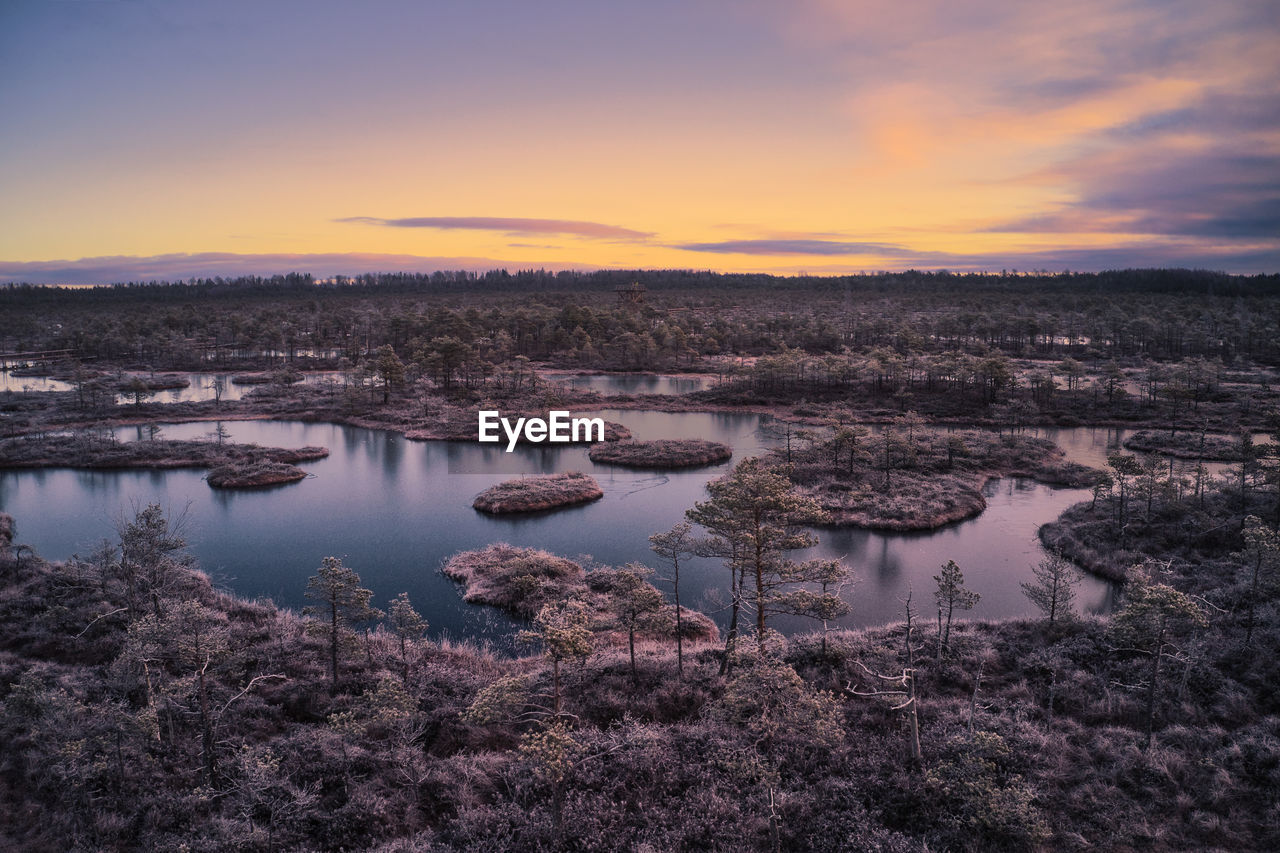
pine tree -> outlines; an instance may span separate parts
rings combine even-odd
[[[324,619],[323,632],[328,640],[330,655],[331,686],[336,689],[337,682],[339,645],[344,641],[354,636],[350,626],[382,616],[381,612],[370,606],[371,590],[360,587],[360,576],[352,569],[344,565],[339,557],[325,557],[317,574],[309,579],[304,596],[321,603],[304,608],[304,613]]]
[[[757,458],[751,458],[737,465],[729,475],[708,485],[711,500],[698,503],[685,514],[689,520],[706,528],[712,536],[703,543],[704,554],[723,557],[734,578],[731,621],[721,673],[727,672],[737,635],[740,610],[747,606],[755,611],[757,640],[762,654],[765,650],[768,616],[772,613],[793,612],[785,596],[786,588],[806,580],[794,562],[784,558],[787,551],[813,546],[817,539],[800,525],[822,518],[822,511],[816,501],[798,495],[787,478]]]
[[[1036,582],[1025,582],[1021,584],[1022,591],[1044,614],[1052,626],[1059,617],[1069,615],[1075,595],[1074,588],[1080,583],[1081,577],[1068,560],[1056,553],[1051,553],[1032,569]]]
[[[1181,655],[1174,641],[1198,627],[1208,624],[1200,609],[1188,596],[1165,584],[1154,582],[1141,568],[1130,572],[1125,588],[1126,602],[1113,618],[1110,632],[1120,651],[1130,651],[1149,656],[1150,664],[1146,684],[1144,749],[1149,748],[1152,741],[1156,700],[1159,690],[1162,662],[1167,657],[1175,658]]]
[[[403,363],[390,345],[386,344],[380,347],[376,352],[375,370],[382,382],[383,398],[383,403],[388,404],[391,390],[402,383],[405,378],[405,368]]]
[[[402,681],[407,683],[409,669],[407,653],[408,641],[421,638],[428,627],[428,623],[412,606],[407,592],[401,592],[389,609],[389,617],[393,631],[399,639],[401,655]]]
[[[1233,556],[1240,558],[1249,577],[1248,585],[1245,646],[1251,645],[1256,619],[1256,610],[1258,602],[1265,597],[1266,589],[1280,564],[1280,534],[1270,528],[1257,516],[1249,515],[1246,519],[1243,533],[1244,548]]]
[[[183,575],[179,570],[183,562],[180,553],[187,545],[180,532],[185,525],[185,519],[181,514],[171,523],[158,503],[136,511],[132,521],[120,520],[117,525],[121,548],[120,571],[127,586],[127,602],[131,616],[136,617],[136,595],[141,590],[149,592],[153,614],[159,619],[162,614],[162,602],[175,585],[181,582]]]
[[[949,560],[941,569],[941,574],[933,576],[938,585],[935,594],[938,607],[939,631],[939,644],[938,655],[940,659],[944,651],[949,651],[949,637],[955,609],[970,610],[981,600],[979,594],[965,588],[963,575],[959,567],[953,560]],[[945,611],[945,629],[943,623],[943,615]]]
[[[638,673],[635,652],[635,636],[637,631],[655,625],[657,616],[664,603],[661,593],[647,581],[654,571],[640,564],[632,563],[621,569],[612,570],[608,592],[610,607],[620,624],[628,633],[631,676],[633,684],[638,682]]]
[[[790,575],[799,582],[818,586],[817,591],[805,588],[792,590],[779,596],[779,603],[786,602],[787,612],[812,618],[822,622],[821,651],[824,659],[827,655],[829,626],[830,621],[850,612],[850,606],[841,594],[852,578],[850,570],[839,559],[819,559],[796,564]]]
[[[696,554],[696,544],[690,534],[692,526],[687,522],[678,522],[670,531],[651,535],[649,539],[651,549],[661,558],[669,562],[672,567],[671,575],[663,579],[671,581],[674,595],[677,665],[678,678],[683,678],[683,664],[682,641],[683,629],[680,599],[680,567],[681,559]]]
[[[543,655],[553,663],[552,720],[560,717],[562,708],[561,663],[572,658],[585,658],[591,651],[591,612],[589,606],[580,600],[571,599],[543,606],[534,619],[534,626],[532,630],[521,631],[517,638],[522,643],[540,643],[543,648]]]

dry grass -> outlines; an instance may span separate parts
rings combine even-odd
[[[732,450],[728,445],[711,441],[695,439],[678,440],[630,441],[594,445],[588,454],[592,461],[626,467],[663,469],[697,467],[721,462],[731,458]]]
[[[558,474],[537,476],[505,481],[487,489],[475,498],[473,505],[475,509],[496,514],[541,511],[585,503],[603,498],[603,491],[593,478],[578,471]]]

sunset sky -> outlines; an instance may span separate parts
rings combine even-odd
[[[189,2],[6,0],[0,17],[0,281],[89,282],[304,271],[320,275],[390,270],[640,267],[820,274],[913,268],[1093,270],[1137,266],[1186,266],[1246,273],[1280,271],[1280,5],[1273,0],[1074,0],[1066,4],[1009,0],[670,0]]]

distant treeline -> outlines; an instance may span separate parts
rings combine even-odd
[[[917,272],[817,278],[665,271],[371,274],[319,282],[304,274],[72,289],[29,286],[0,287],[0,308],[8,318],[0,332],[0,352],[71,349],[78,359],[124,361],[171,368],[301,359],[330,367],[343,357],[356,364],[385,344],[405,358],[436,341],[471,349],[494,363],[518,356],[593,368],[656,369],[688,366],[705,357],[765,355],[793,349],[816,355],[888,348],[902,355],[959,351],[1045,357],[1182,359],[1192,357],[1280,362],[1280,275],[1245,277],[1189,270],[1130,270],[1104,273],[986,275]],[[644,288],[641,304],[631,305],[613,293],[636,282]]]
[[[896,273],[882,272],[840,276],[797,277],[690,270],[509,271],[501,268],[483,273],[456,271],[373,273],[317,279],[309,273],[290,273],[285,275],[196,278],[172,281],[123,282],[93,287],[62,288],[20,283],[0,286],[0,305],[90,300],[177,299],[254,294],[278,295],[283,291],[350,289],[397,293],[433,292],[607,290],[637,282],[651,290],[714,289],[741,291],[765,288],[835,293],[848,291],[885,294],[949,292],[959,284],[967,291],[1088,293],[1092,292],[1187,293],[1223,296],[1280,295],[1280,274],[1243,276],[1204,270],[1174,269],[1130,269],[1090,273],[1065,271],[1061,273],[1004,271],[999,273],[908,270]]]

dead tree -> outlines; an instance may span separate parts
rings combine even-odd
[[[908,725],[909,738],[908,751],[910,766],[917,770],[922,769],[922,763],[915,683],[916,670],[912,667],[905,667],[900,676],[886,676],[875,673],[859,662],[859,666],[868,675],[890,684],[900,685],[900,689],[863,691],[855,690],[850,682],[846,684],[845,693],[862,697],[888,697],[892,700],[901,700],[893,706],[889,710],[903,711]]]

